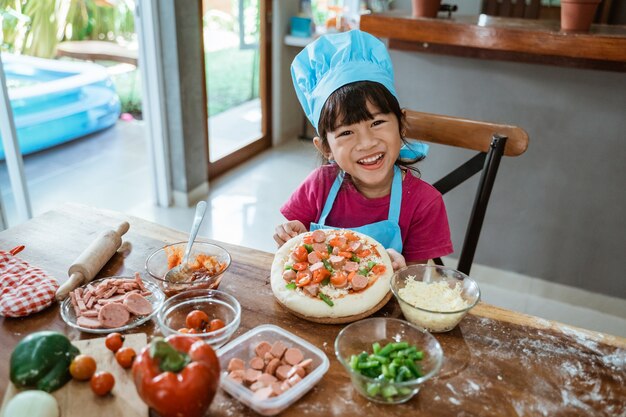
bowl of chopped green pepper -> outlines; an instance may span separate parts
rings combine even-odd
[[[443,351],[437,340],[426,330],[402,320],[390,318],[378,317],[355,322],[342,329],[335,341],[335,354],[350,376],[353,385],[359,393],[374,402],[389,404],[397,404],[406,402],[416,395],[423,384],[439,372],[443,359]]]

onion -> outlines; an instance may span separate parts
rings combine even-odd
[[[30,390],[19,393],[10,400],[4,412],[4,417],[59,417],[59,408],[56,399],[50,394],[46,392],[38,390]]]

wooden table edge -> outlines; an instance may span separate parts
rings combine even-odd
[[[568,335],[584,337],[597,342],[618,348],[626,349],[626,338],[618,336],[582,328],[535,316],[534,316],[481,302],[470,311],[472,315],[528,327],[544,330],[551,330]]]

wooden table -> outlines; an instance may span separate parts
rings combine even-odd
[[[395,406],[384,406],[367,401],[355,392],[347,375],[333,354],[333,342],[342,326],[313,324],[296,318],[284,311],[273,298],[269,282],[269,272],[273,255],[244,247],[222,244],[231,254],[233,261],[219,288],[238,298],[242,306],[242,322],[236,336],[260,324],[271,323],[283,327],[315,344],[327,354],[331,363],[329,371],[318,385],[283,414],[290,416],[314,415],[405,416],[528,416],[539,415],[562,416],[617,416],[626,414],[626,339],[575,328],[481,303],[452,332],[435,335],[444,349],[445,361],[440,375],[425,384],[419,394],[406,404]],[[67,205],[0,233],[0,248],[5,251],[23,243],[27,247],[19,256],[62,281],[66,278],[66,268],[101,230],[114,226],[121,220],[128,220],[132,226],[124,238],[133,246],[123,254],[116,254],[99,275],[106,276],[142,271],[147,255],[164,244],[185,239],[186,234],[137,218],[76,205]],[[0,376],[0,396],[6,391],[10,352],[18,341],[30,332],[45,329],[60,330],[73,339],[91,337],[65,326],[56,305],[42,312],[24,319],[0,319]],[[220,391],[211,407],[211,416],[255,415],[252,411]],[[397,303],[393,300],[378,314],[391,317],[402,317]],[[159,331],[152,322],[137,329],[150,335]]]
[[[484,15],[474,16],[455,16],[450,19],[441,18],[433,19],[412,17],[402,10],[380,14],[362,15],[360,22],[360,29],[379,37],[389,38],[389,48],[394,49],[486,59],[503,60],[626,72],[626,26],[606,25],[592,25],[590,32],[565,32],[560,30],[560,22],[556,20],[546,20],[497,17]]]
[[[89,60],[93,61],[98,60],[107,60],[131,64],[137,67],[138,61],[137,45],[133,44],[126,47],[114,42],[106,41],[99,41],[87,40],[85,41],[69,41],[61,42],[57,47],[57,56],[63,56],[78,59]]]

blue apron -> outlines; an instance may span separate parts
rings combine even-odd
[[[402,196],[402,173],[398,167],[394,165],[394,175],[392,183],[388,219],[358,227],[350,228],[350,229],[371,237],[380,243],[386,249],[390,248],[395,249],[398,253],[402,253],[402,244],[401,231],[398,223],[399,219]],[[335,180],[331,188],[318,223],[311,222],[310,231],[321,229],[330,229],[334,227],[325,225],[326,219],[331,210],[344,178],[344,172],[340,171]]]

